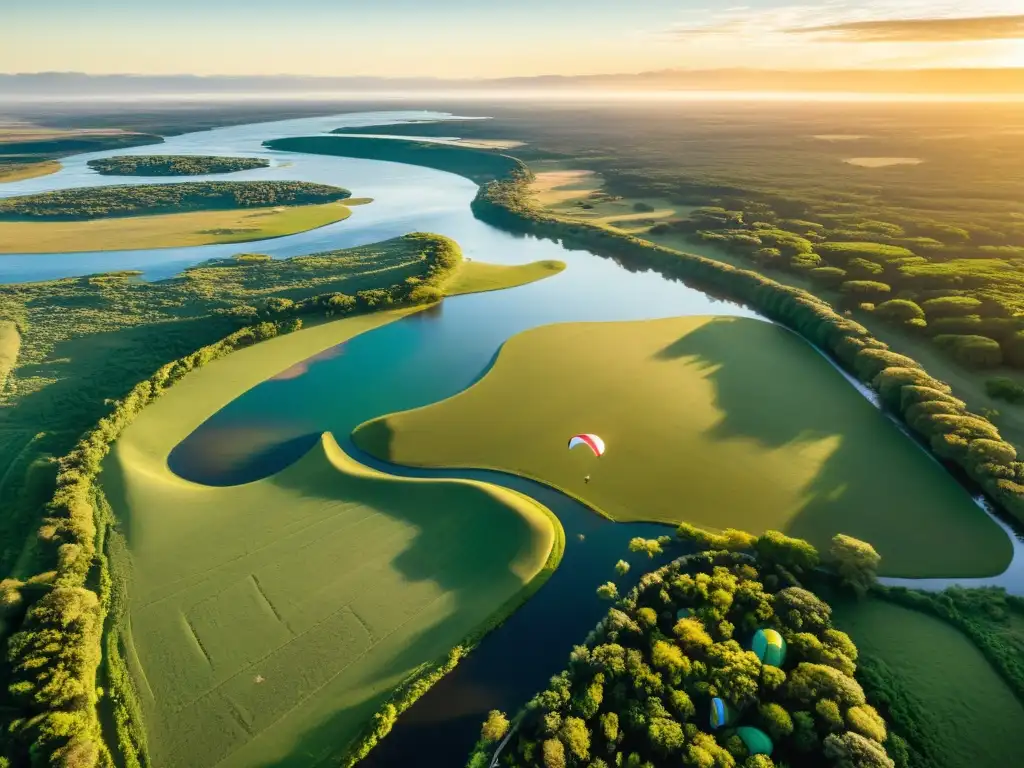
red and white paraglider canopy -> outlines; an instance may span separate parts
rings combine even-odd
[[[567,445],[570,450],[579,445],[586,445],[598,457],[602,456],[605,451],[605,443],[597,434],[583,433],[572,436]]]

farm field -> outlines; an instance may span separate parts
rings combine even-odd
[[[835,625],[851,635],[861,655],[860,665],[867,663],[865,657],[879,660],[884,664],[891,689],[905,692],[908,706],[921,717],[922,736],[931,748],[926,758],[934,768],[967,768],[1016,764],[1024,742],[1024,707],[976,647],[953,626],[935,617],[875,597],[862,602],[845,601],[833,603]]]
[[[1002,572],[1012,552],[1005,534],[979,510],[953,479],[839,376],[830,364],[797,336],[777,326],[748,319],[691,317],[628,323],[576,323],[543,327],[514,336],[502,349],[493,368],[473,387],[443,402],[365,423],[354,432],[355,443],[375,456],[403,465],[500,469],[538,479],[579,498],[615,520],[683,521],[715,529],[732,527],[756,533],[775,528],[824,548],[837,531],[871,542],[882,556],[882,572],[896,576],[982,576]],[[565,450],[568,437],[579,432],[596,432],[609,446],[600,460],[584,449]]]
[[[348,318],[270,340],[195,371],[144,412],[120,439],[104,467],[102,481],[127,534],[131,604],[121,630],[145,712],[151,758],[161,766],[312,765],[352,741],[395,686],[422,664],[444,655],[495,613],[545,567],[557,533],[544,510],[520,495],[471,482],[406,480],[384,476],[350,461],[328,434],[306,457],[277,475],[252,484],[222,489],[195,485],[174,476],[166,467],[166,454],[198,424],[242,390],[324,348],[414,311],[400,310]],[[115,557],[114,569],[125,566],[127,557]]]
[[[315,205],[204,211],[81,221],[50,221],[44,222],[0,221],[0,240],[3,244],[1,253],[58,253],[68,251],[98,251],[190,246],[218,243],[236,243],[284,236],[328,225],[348,218],[352,212],[346,201]]]

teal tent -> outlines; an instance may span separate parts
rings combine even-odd
[[[781,635],[775,629],[760,629],[754,634],[751,649],[763,664],[772,666],[781,667],[785,659],[786,651],[786,644]]]
[[[770,756],[773,750],[773,744],[769,736],[759,729],[747,726],[741,726],[736,729],[738,735],[748,750],[752,755],[761,754]]]

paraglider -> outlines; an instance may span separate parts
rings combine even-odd
[[[581,445],[585,445],[593,452],[596,457],[600,458],[605,451],[605,445],[603,440],[595,434],[589,433],[581,433],[571,437],[568,443],[568,449],[571,450],[577,446]],[[583,478],[585,483],[589,483],[591,478],[589,474]]]
[[[771,666],[780,667],[785,660],[786,648],[785,642],[781,635],[775,629],[760,629],[755,634],[750,648],[763,664]]]
[[[736,729],[737,734],[752,755],[761,754],[770,756],[773,750],[773,744],[769,736],[759,729],[747,726],[741,726]]]
[[[597,434],[583,433],[572,436],[567,444],[570,450],[579,445],[587,445],[596,457],[601,457],[605,451],[605,443]]]

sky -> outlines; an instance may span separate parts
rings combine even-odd
[[[1005,66],[1024,67],[1024,0],[802,0],[746,0],[734,6],[713,0],[90,0],[0,0],[6,32],[0,51],[0,72],[74,71],[92,73],[268,75],[491,77],[625,73],[669,69],[761,68],[769,69],[890,68]]]

